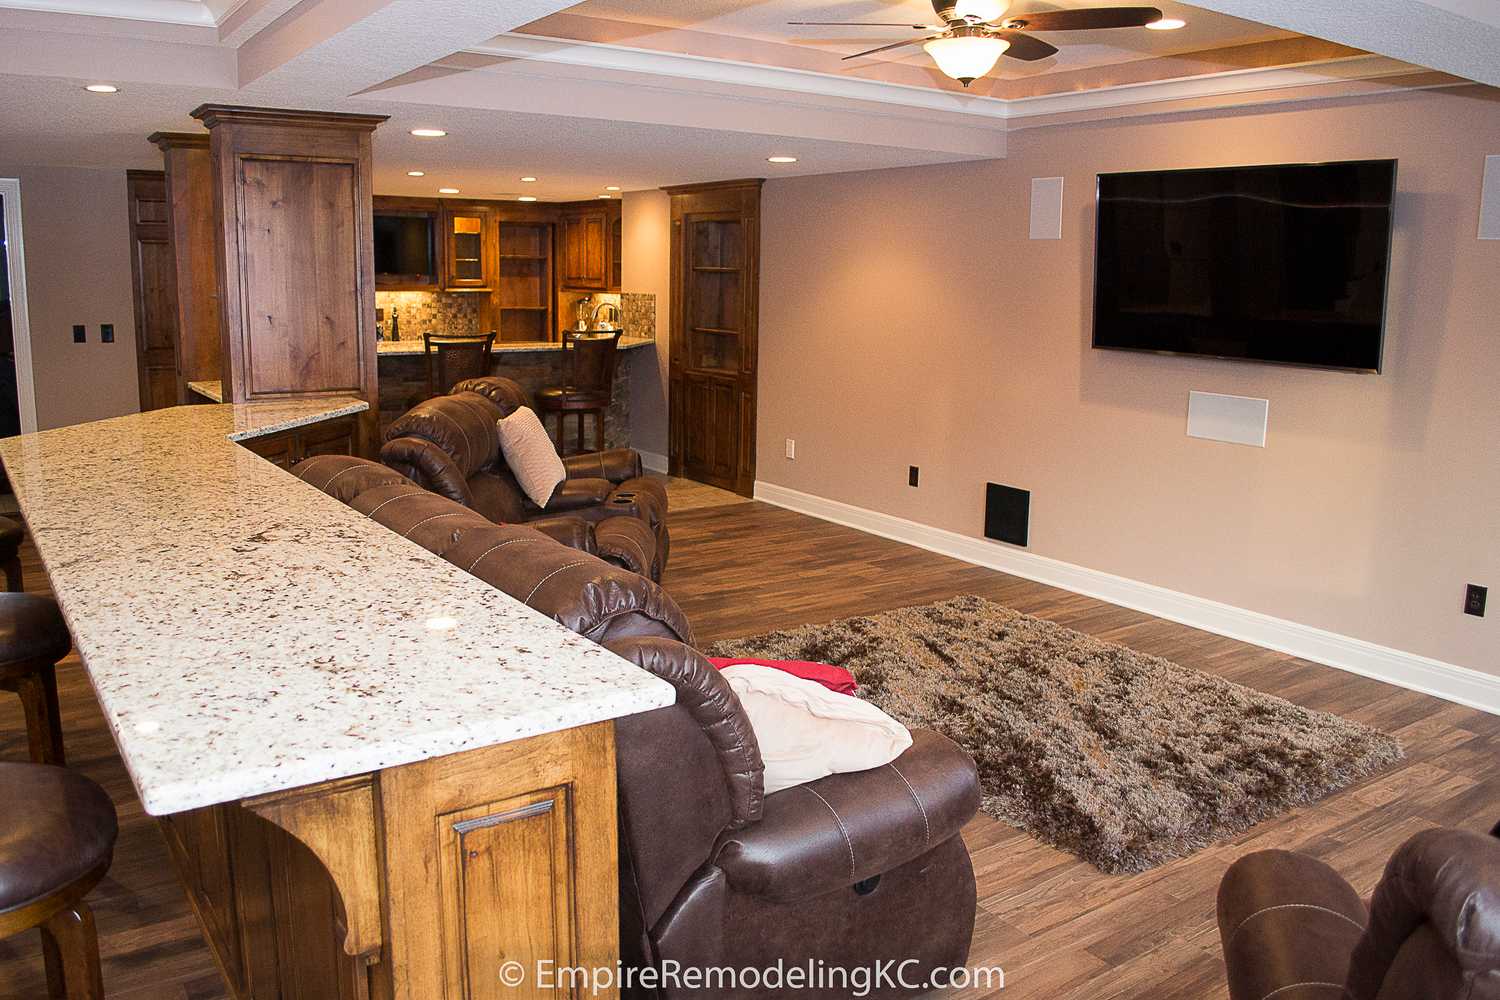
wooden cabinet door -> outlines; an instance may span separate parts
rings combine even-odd
[[[671,190],[673,197],[669,463],[671,472],[750,496],[753,490],[755,468],[759,233],[758,228],[759,185],[742,183]]]
[[[241,442],[244,447],[280,468],[289,469],[296,463],[296,432],[290,431],[246,440]]]
[[[310,425],[302,429],[296,461],[321,455],[354,455],[355,423],[354,418],[340,418]]]
[[[602,290],[607,287],[606,247],[608,240],[607,211],[602,208],[585,210],[564,215],[561,222],[563,251],[563,285],[569,288]]]
[[[480,291],[493,289],[493,239],[490,213],[487,208],[451,206],[445,204],[443,212],[444,270],[444,287],[449,290],[462,291]]]
[[[179,399],[176,338],[178,317],[175,262],[172,249],[165,172],[156,171],[128,171],[127,181],[140,405],[142,411],[178,405]]]

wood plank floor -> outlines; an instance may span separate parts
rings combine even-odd
[[[665,585],[694,622],[699,643],[972,593],[1320,709],[1336,712],[1399,735],[1410,754],[1401,766],[1316,804],[1254,828],[1237,839],[1136,877],[1108,876],[1007,826],[981,816],[964,830],[979,879],[980,901],[971,964],[1002,966],[1008,978],[1002,997],[1071,1000],[1118,998],[1224,998],[1225,991],[1214,917],[1214,896],[1220,875],[1237,855],[1267,847],[1305,850],[1331,863],[1368,894],[1393,848],[1414,832],[1438,823],[1486,829],[1500,814],[1500,718],[973,566],[762,504],[742,503],[674,512],[672,559]],[[170,867],[160,835],[138,805],[78,661],[71,657],[60,670],[63,719],[71,763],[107,788],[121,811],[122,832],[113,870],[91,897],[98,918],[108,996],[131,1000],[219,1000],[226,996]],[[38,936],[31,932],[0,942],[0,999],[31,1000],[44,995]],[[0,760],[25,759],[24,729],[16,699],[0,695]],[[23,551],[28,589],[46,592],[45,577],[29,544]]]

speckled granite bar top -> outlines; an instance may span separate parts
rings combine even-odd
[[[223,403],[223,396],[222,381],[216,380],[204,380],[200,381],[190,380],[186,384],[189,391],[217,403]]]
[[[395,341],[381,341],[377,343],[377,356],[394,355],[420,355],[425,353],[424,341],[419,337]],[[563,347],[560,342],[497,342],[492,345],[492,353],[561,351]],[[618,344],[618,350],[627,350],[655,344],[655,339],[641,337],[622,337]]]
[[[344,399],[266,404],[182,406],[0,440],[0,454],[119,749],[148,814],[164,815],[614,718],[673,703],[670,686],[230,442],[365,409],[364,401]]]

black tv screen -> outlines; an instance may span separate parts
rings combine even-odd
[[[1098,177],[1094,347],[1133,350],[1376,372],[1380,371],[1391,239],[1396,160],[1107,174]]]
[[[429,276],[435,273],[434,241],[431,217],[424,214],[382,214],[375,214],[373,230],[375,270],[377,274],[410,277]]]

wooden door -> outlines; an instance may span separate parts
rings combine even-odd
[[[177,372],[177,305],[175,271],[165,177],[162,171],[128,171],[127,176],[128,206],[140,405],[142,411],[177,405],[180,401]]]
[[[670,472],[751,496],[755,475],[759,242],[758,225],[760,181],[668,188],[673,197],[671,339],[670,364]]]

